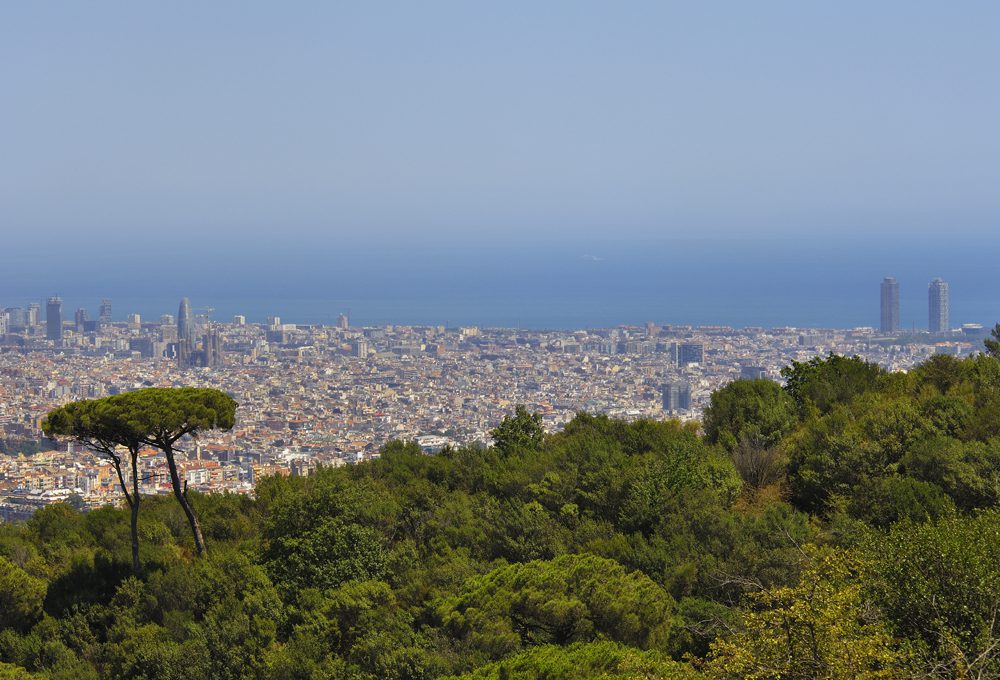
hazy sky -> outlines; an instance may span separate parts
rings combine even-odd
[[[1000,175],[1000,6],[995,2],[573,2],[169,2],[5,2],[0,10],[0,84],[3,94],[0,208],[5,230],[171,230],[270,233],[283,232],[429,234],[492,230],[561,234],[616,232],[669,236],[695,228],[723,234],[759,229],[769,233],[834,226],[850,230],[983,232],[998,222]]]
[[[357,248],[354,265],[387,241],[402,253],[416,240],[458,249],[516,241],[580,244],[570,249],[577,258],[625,237],[638,243],[698,239],[720,244],[774,240],[805,231],[824,239],[980,239],[1000,224],[1000,3],[903,0],[871,2],[584,2],[8,2],[0,5],[0,219],[3,238],[0,265],[42,254],[62,268],[86,256],[105,269],[148,260],[154,251],[207,263],[207,253],[257,264],[263,258]]]

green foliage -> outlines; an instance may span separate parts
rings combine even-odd
[[[571,680],[575,678],[611,678],[680,680],[702,677],[688,665],[673,661],[662,653],[654,650],[639,650],[615,642],[605,641],[574,643],[566,646],[556,645],[536,646],[500,661],[485,665],[460,676],[456,676],[455,680]]]
[[[711,443],[719,443],[732,453],[741,441],[757,449],[765,449],[776,446],[781,440],[797,423],[796,407],[794,399],[776,383],[769,380],[736,380],[713,393],[703,419],[706,438]]]
[[[520,450],[534,450],[540,447],[543,439],[543,431],[541,423],[541,414],[531,413],[522,405],[516,405],[514,416],[506,416],[496,428],[492,430],[490,434],[496,447],[506,455]]]
[[[287,592],[296,592],[308,587],[331,588],[353,579],[365,579],[380,578],[385,572],[386,554],[377,532],[367,527],[346,523],[336,518],[327,518],[315,527],[295,535],[277,537],[269,546],[267,568],[272,577]]]
[[[445,630],[488,659],[498,659],[526,646],[552,644],[560,645],[605,638],[643,649],[666,649],[672,623],[675,604],[669,594],[640,572],[629,572],[613,561],[591,555],[563,555],[551,561],[535,561],[507,566],[468,580],[457,595],[441,600],[434,608]]]
[[[712,659],[707,668],[709,677],[743,679],[826,678],[848,680],[854,678],[909,678],[910,661],[906,653],[892,637],[884,624],[867,611],[862,596],[859,573],[863,565],[849,554],[835,551],[820,552],[812,551],[813,563],[796,586],[776,588],[756,594],[754,606],[744,611],[735,634],[717,641],[712,647]]]
[[[873,534],[863,547],[872,565],[867,590],[885,614],[895,632],[917,642],[926,668],[936,669],[937,675],[951,677],[997,677],[1000,673],[1000,557],[1000,513],[995,510],[970,518],[950,518],[936,523],[895,525],[887,535]]]
[[[997,323],[991,331],[991,337],[984,340],[984,344],[987,354],[992,357],[1000,359],[1000,323]]]
[[[46,590],[45,582],[31,576],[5,558],[0,558],[0,627],[24,630],[28,628],[40,618]]]
[[[805,362],[793,361],[791,365],[782,369],[781,374],[786,380],[785,389],[794,400],[804,415],[813,409],[822,414],[827,413],[834,405],[847,402],[857,395],[876,389],[886,374],[884,370],[876,364],[867,362],[858,357],[845,357],[831,353],[827,358],[816,357]]]
[[[426,456],[414,443],[390,442],[373,462],[259,481],[255,497],[180,495],[176,498],[144,497],[133,535],[141,540],[142,570],[130,572],[130,514],[114,507],[83,513],[68,504],[45,507],[27,522],[0,526],[0,665],[0,674],[52,678],[403,678],[752,677],[995,677],[996,667],[1000,476],[1000,359],[933,357],[907,374],[890,374],[859,359],[831,356],[789,366],[785,389],[765,381],[736,381],[714,394],[704,424],[638,421],[579,414],[558,433],[544,435],[539,417],[519,408],[494,431],[496,446],[459,446]],[[181,437],[232,424],[235,402],[217,391],[142,390],[54,411],[47,426],[52,434],[140,432],[171,457]],[[213,547],[201,560],[191,556],[191,535]]]

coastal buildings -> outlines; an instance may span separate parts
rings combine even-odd
[[[880,325],[880,331],[884,334],[890,334],[899,332],[900,328],[900,318],[899,285],[895,277],[885,277],[882,282],[881,286]]]
[[[63,331],[62,326],[62,308],[63,300],[57,296],[48,298],[46,305],[46,338],[51,341],[58,343],[62,338]]]
[[[856,354],[894,370],[903,370],[939,351],[964,356],[981,348],[983,328],[940,342],[940,338],[884,338],[871,329],[736,328],[659,324],[652,338],[646,325],[547,332],[520,329],[429,326],[347,327],[239,321],[205,325],[187,364],[174,360],[180,334],[193,326],[189,302],[180,306],[177,323],[169,314],[150,322],[92,324],[82,333],[68,327],[58,348],[44,338],[43,325],[24,329],[11,323],[25,315],[3,311],[9,328],[0,338],[0,500],[18,512],[69,494],[95,505],[118,498],[104,461],[90,453],[41,439],[40,422],[50,409],[70,401],[105,396],[149,386],[206,386],[224,390],[240,403],[233,431],[206,434],[181,462],[187,484],[199,490],[251,493],[256,479],[272,474],[306,474],[315,465],[345,465],[376,456],[385,443],[394,439],[420,441],[428,451],[447,445],[488,445],[492,428],[519,403],[540,414],[547,430],[558,429],[581,411],[626,419],[699,418],[713,390],[739,377],[779,378],[780,367],[827,353]],[[150,493],[167,492],[162,461],[152,451],[143,460]]]
[[[948,284],[940,278],[936,278],[929,283],[928,296],[928,328],[930,333],[941,333],[949,330],[949,291]]]

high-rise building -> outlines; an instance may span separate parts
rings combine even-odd
[[[194,340],[194,320],[191,306],[189,298],[185,297],[180,301],[177,319],[178,341],[193,344]]]
[[[101,300],[99,308],[98,320],[102,324],[110,324],[112,320],[112,301],[106,298]]]
[[[704,343],[700,342],[687,342],[679,344],[678,349],[678,365],[682,366],[693,363],[704,363]]]
[[[235,315],[233,319],[233,324],[237,326],[246,326],[246,317],[243,315]]]
[[[690,409],[691,401],[691,393],[690,384],[683,382],[671,382],[663,385],[662,390],[662,402],[663,410],[669,412],[673,412]]]
[[[177,322],[177,361],[180,366],[189,366],[191,362],[191,356],[194,349],[194,321],[189,298],[185,297],[180,301]]]
[[[127,322],[130,329],[135,330],[141,330],[141,315],[138,313],[132,313],[127,316]]]
[[[88,314],[86,308],[78,308],[75,313],[74,318],[74,325],[77,333],[81,333],[84,332],[85,323],[88,321]]]
[[[40,321],[40,303],[29,303],[27,309],[26,324],[28,328],[33,328],[39,325]]]
[[[900,318],[899,285],[895,277],[885,277],[881,285],[881,309],[880,328],[881,332],[886,334],[895,333],[900,330]]]
[[[4,310],[7,316],[8,326],[8,332],[20,331],[23,330],[26,324],[25,319],[25,313],[23,309],[18,307],[9,307]]]
[[[929,285],[928,296],[928,313],[929,317],[928,328],[931,333],[941,333],[949,330],[949,290],[948,283],[939,278],[935,278]]]
[[[370,345],[366,339],[362,338],[357,338],[352,342],[351,349],[352,356],[364,359],[368,357],[370,350]]]
[[[62,299],[57,296],[49,297],[46,304],[46,339],[58,342],[62,339]]]

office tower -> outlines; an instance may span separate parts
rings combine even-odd
[[[84,332],[85,323],[88,319],[87,309],[83,308],[78,308],[75,313],[74,318],[74,324],[76,332],[80,333]]]
[[[49,297],[46,304],[46,339],[58,342],[62,339],[62,299],[57,296]]]
[[[651,321],[647,321],[645,326],[647,338],[653,338],[658,334],[658,329],[655,323]]]
[[[194,321],[189,298],[185,297],[180,302],[177,320],[178,342],[186,342],[192,346],[194,342]]]
[[[25,313],[23,309],[19,307],[10,307],[5,310],[8,323],[8,332],[12,332],[25,329]]]
[[[0,311],[0,335],[4,335],[8,332],[10,315],[6,310],[2,310],[4,311]]]
[[[127,322],[129,327],[133,330],[141,330],[141,315],[137,313],[132,313],[127,316]]]
[[[949,285],[940,278],[936,278],[929,284],[928,297],[928,309],[929,319],[928,328],[931,333],[941,333],[949,330]]]
[[[681,343],[678,347],[678,365],[682,366],[693,363],[704,363],[704,343],[698,342]]]
[[[268,316],[267,319],[267,326],[273,329],[278,329],[281,325],[281,318],[278,316]]]
[[[191,357],[194,350],[194,322],[189,299],[185,297],[180,301],[177,322],[177,361],[179,366],[189,366],[191,363]]]
[[[243,315],[235,315],[233,319],[233,324],[237,326],[246,326],[246,317]]]
[[[338,317],[337,322],[337,327],[340,329],[346,329],[349,327],[348,316],[342,312]]]
[[[101,324],[110,324],[112,320],[112,301],[109,299],[102,299],[99,308],[99,312],[98,319]]]
[[[27,310],[26,324],[29,329],[39,325],[40,317],[40,307],[39,303],[29,303]]]
[[[765,368],[761,366],[751,365],[745,365],[741,367],[740,378],[746,380],[767,379],[767,372]]]
[[[671,382],[663,385],[662,390],[662,404],[664,411],[673,412],[690,409],[691,395],[690,384],[683,382]]]
[[[358,338],[352,342],[351,350],[352,356],[364,359],[368,357],[370,350],[370,345],[366,339]]]
[[[894,277],[885,277],[881,285],[881,312],[880,329],[882,333],[889,334],[899,332],[900,326],[899,285]]]

